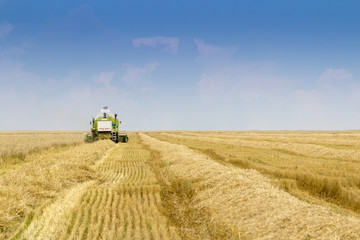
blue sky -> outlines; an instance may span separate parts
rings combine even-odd
[[[119,114],[124,129],[131,130],[175,129],[217,129],[221,130],[262,129],[315,129],[322,130],[359,129],[360,123],[360,56],[360,3],[356,1],[268,1],[264,0],[250,1],[41,1],[37,2],[0,0],[0,78],[1,130],[48,129],[87,129],[92,116],[97,114],[102,106],[106,105]]]

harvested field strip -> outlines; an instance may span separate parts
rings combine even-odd
[[[229,139],[239,139],[257,141],[259,140],[272,142],[293,143],[306,143],[311,144],[326,145],[334,147],[360,148],[360,131],[332,132],[319,132],[319,131],[307,133],[305,132],[283,131],[265,131],[261,132],[241,131],[234,131],[210,132],[202,131],[200,132],[176,132],[176,135],[193,136],[200,136],[198,135],[214,138],[212,137],[220,138],[224,140]]]
[[[157,140],[141,133],[142,140],[153,149],[160,152],[162,156],[168,163],[168,168],[169,173],[182,179],[192,186],[195,194],[193,204],[199,209],[208,213],[211,218],[207,219],[209,225],[224,227],[231,230],[233,238],[278,239],[360,239],[360,219],[355,217],[340,215],[325,207],[304,202],[273,186],[270,180],[254,170],[242,169],[221,164],[202,154],[197,153],[184,146]]]
[[[32,221],[42,212],[37,210],[50,204],[65,191],[79,184],[95,179],[97,175],[91,167],[95,162],[99,160],[102,152],[103,153],[115,145],[109,141],[102,141],[91,146],[87,144],[82,144],[60,152],[56,151],[52,152],[47,151],[33,156],[30,162],[22,164],[15,169],[10,169],[4,172],[0,177],[0,238],[7,238],[15,233],[19,237]]]
[[[49,239],[53,236],[56,236],[55,232],[62,228],[62,223],[60,219],[67,218],[69,214],[71,209],[74,208],[76,202],[81,196],[85,189],[95,182],[91,181],[79,185],[65,192],[63,196],[59,197],[55,202],[46,208],[44,210],[39,218],[35,219],[27,230],[24,234],[24,239]]]
[[[104,164],[98,167],[97,170],[101,172],[107,182],[112,182],[113,184],[118,183],[155,183],[156,181],[154,174],[150,171],[148,166],[145,163],[145,161],[131,161],[128,160],[120,162],[112,162]]]
[[[271,177],[276,180],[276,184],[292,194],[302,199],[327,205],[330,203],[335,204],[347,209],[351,210],[356,213],[360,213],[360,168],[358,162],[334,159],[315,157],[304,155],[295,155],[286,151],[281,151],[273,149],[266,149],[237,145],[224,141],[220,142],[206,141],[201,138],[184,138],[181,134],[177,135],[173,134],[171,136],[162,134],[150,134],[159,139],[178,144],[182,144],[194,149],[198,150],[214,159],[224,163],[229,163],[242,168],[251,169],[255,169]]]
[[[74,211],[72,216],[75,216],[75,224],[65,227],[71,231],[69,239],[88,239],[111,238],[130,239],[134,238],[155,239],[159,236],[163,239],[171,239],[170,236],[175,237],[177,235],[169,230],[166,218],[160,214],[158,207],[159,201],[159,188],[155,185],[132,187],[118,187],[114,188],[100,187],[93,189],[91,194],[92,198],[87,201],[82,202],[79,208]]]
[[[273,130],[253,131],[249,130],[239,131],[232,130],[230,131],[167,131],[160,131],[166,133],[170,133],[186,135],[202,135],[213,136],[217,135],[223,137],[245,137],[258,138],[265,139],[263,138],[272,139],[286,139],[295,141],[302,140],[308,140],[321,139],[325,137],[329,141],[335,140],[348,141],[354,140],[358,138],[360,134],[360,130],[336,131],[303,131],[283,130],[285,131],[277,130]]]
[[[34,225],[31,225],[27,234],[24,239],[35,237],[37,239],[180,239],[177,232],[176,228],[170,225],[167,217],[162,214],[162,205],[160,195],[160,187],[155,176],[146,163],[150,156],[148,152],[141,147],[141,145],[132,139],[132,141],[126,144],[118,144],[117,147],[107,153],[94,167],[94,169],[98,177],[97,182],[89,182],[86,188],[81,188],[83,191],[77,191],[78,187],[74,188],[73,192],[77,192],[77,195],[67,195],[61,203],[47,208],[44,212],[50,211],[59,212],[58,218],[54,221],[44,215],[39,217],[33,221],[38,226],[43,226],[48,223],[49,228],[38,228]],[[66,208],[60,206],[70,203]]]
[[[308,156],[325,158],[342,160],[344,159],[359,162],[360,156],[360,149],[356,149],[350,148],[343,149],[327,147],[315,144],[305,143],[301,143],[273,142],[265,141],[261,139],[253,140],[248,140],[237,137],[230,138],[226,139],[222,139],[219,135],[210,136],[198,134],[180,134],[183,139],[195,139],[203,141],[220,143],[225,142],[228,144],[231,144],[239,146],[250,147],[262,149],[277,149],[285,151],[299,155],[304,155]],[[162,133],[165,135],[175,137],[180,135],[177,134]]]

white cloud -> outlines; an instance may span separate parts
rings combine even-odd
[[[236,48],[220,47],[206,44],[201,40],[196,40],[199,55],[197,59],[203,70],[198,81],[199,93],[202,100],[203,106],[209,106],[207,111],[216,112],[221,116],[225,115],[230,128],[253,129],[359,129],[360,115],[356,110],[360,104],[360,83],[353,79],[353,74],[349,70],[342,68],[328,68],[318,78],[314,77],[312,88],[303,90],[300,86],[300,79],[295,79],[279,74],[279,69],[275,64],[257,62],[240,62],[231,58]],[[224,121],[216,120],[215,116],[213,124]],[[202,107],[205,112],[206,107]]]
[[[0,118],[3,119],[0,130],[47,129],[82,129],[87,130],[92,116],[96,115],[102,106],[109,106],[112,112],[118,113],[119,118],[123,123],[120,129],[143,129],[144,112],[150,111],[148,106],[149,102],[148,96],[145,93],[156,90],[151,84],[151,72],[155,70],[158,65],[158,62],[151,62],[145,65],[135,67],[127,66],[128,74],[132,72],[133,80],[139,81],[134,92],[132,86],[128,86],[123,82],[116,82],[115,79],[117,72],[100,72],[96,74],[88,76],[79,70],[72,70],[64,77],[59,79],[55,77],[46,79],[26,70],[27,66],[19,62],[10,62],[0,61],[0,102],[7,105],[0,112]],[[158,121],[154,121],[147,126],[154,129]],[[151,117],[151,112],[147,112],[146,115]],[[149,117],[150,122],[153,118]]]
[[[320,78],[320,79],[324,80],[333,79],[347,79],[352,78],[352,73],[347,70],[342,68],[341,69],[337,69],[329,68],[325,70],[325,71]]]
[[[176,54],[178,50],[179,42],[179,38],[175,37],[170,37],[156,36],[158,37],[138,38],[132,40],[133,46],[138,47],[144,46],[155,47],[159,45],[165,45],[165,50],[173,54]]]
[[[145,93],[148,92],[154,91],[157,89],[154,87],[143,87],[142,86],[141,91]]]
[[[0,24],[0,38],[3,39],[7,37],[13,30],[15,27],[11,24],[7,22],[3,22],[1,23]]]
[[[102,72],[98,75],[94,75],[93,78],[94,82],[99,83],[101,83],[105,85],[109,85],[112,80],[113,76],[114,76],[115,72]]]
[[[214,111],[222,115],[228,114],[227,117],[233,121],[231,128],[250,129],[303,129],[326,130],[359,129],[360,114],[357,110],[360,103],[360,83],[354,80],[348,79],[351,74],[336,74],[332,77],[338,81],[329,81],[325,84],[314,85],[309,89],[303,89],[296,85],[296,82],[285,76],[278,75],[276,71],[262,70],[258,67],[246,65],[239,63],[234,63],[232,65],[204,72],[200,77],[198,82],[199,92],[204,104]],[[235,122],[238,121],[240,125]]]
[[[273,64],[263,63],[252,64],[250,63],[233,62],[224,66],[205,71],[202,74],[198,83],[201,97],[205,100],[225,101],[230,102],[241,99],[245,101],[251,101],[265,99],[271,99],[272,96],[281,92],[287,92],[291,88],[292,82],[289,78],[277,74]]]
[[[39,76],[31,72],[24,70],[24,65],[22,62],[10,61],[1,61],[0,59],[0,82],[2,85],[2,87],[11,86],[17,86],[20,84],[29,84],[33,85],[38,84],[40,80]]]
[[[127,92],[123,89],[111,84],[110,77],[111,74],[103,73],[98,74],[96,80],[100,80],[101,86],[93,83],[97,81],[89,81],[81,83],[79,80],[83,76],[77,71],[70,71],[68,75],[62,79],[43,79],[35,74],[24,71],[22,65],[8,64],[9,71],[2,69],[0,63],[0,79],[6,81],[0,89],[0,102],[10,104],[0,112],[0,118],[4,118],[0,130],[23,129],[88,129],[90,120],[92,116],[97,114],[101,107],[107,105],[115,112],[129,112],[137,106],[133,102],[129,100]],[[6,116],[13,116],[7,119]],[[13,69],[9,68],[14,65]]]
[[[151,73],[156,69],[159,64],[157,61],[154,61],[147,64],[146,64],[142,67],[137,67],[130,65],[125,65],[126,70],[122,80],[127,83],[127,84],[135,87],[138,83],[150,80],[151,76]]]
[[[319,85],[320,88],[325,89],[326,89],[327,92],[335,94],[337,92],[342,92],[347,91],[348,86],[353,82],[352,79],[352,73],[346,69],[342,68],[337,69],[331,68],[327,68],[324,72],[320,77],[318,81]]]
[[[194,43],[196,44],[198,53],[199,54],[197,58],[198,62],[207,64],[211,64],[217,66],[225,64],[223,63],[227,63],[230,61],[232,56],[237,52],[237,47],[227,47],[211,45],[207,44],[201,39],[194,39]]]

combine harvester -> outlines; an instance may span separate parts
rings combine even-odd
[[[91,125],[92,125],[91,129],[91,133],[86,133],[85,136],[85,141],[88,142],[92,142],[96,141],[100,139],[110,139],[116,143],[121,142],[128,142],[128,137],[126,133],[124,132],[119,132],[119,126],[122,122],[117,119],[117,114],[112,114],[107,106],[106,106],[102,108],[100,113],[96,115],[96,117],[92,119]]]

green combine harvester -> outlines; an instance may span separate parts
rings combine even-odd
[[[107,106],[106,106],[102,108],[100,113],[96,115],[96,117],[92,119],[92,122],[90,122],[91,126],[91,133],[86,133],[85,136],[85,141],[88,142],[92,142],[96,141],[100,139],[110,139],[116,143],[121,142],[128,142],[128,137],[126,133],[124,132],[119,132],[119,126],[122,122],[117,119],[117,114],[112,114]]]

